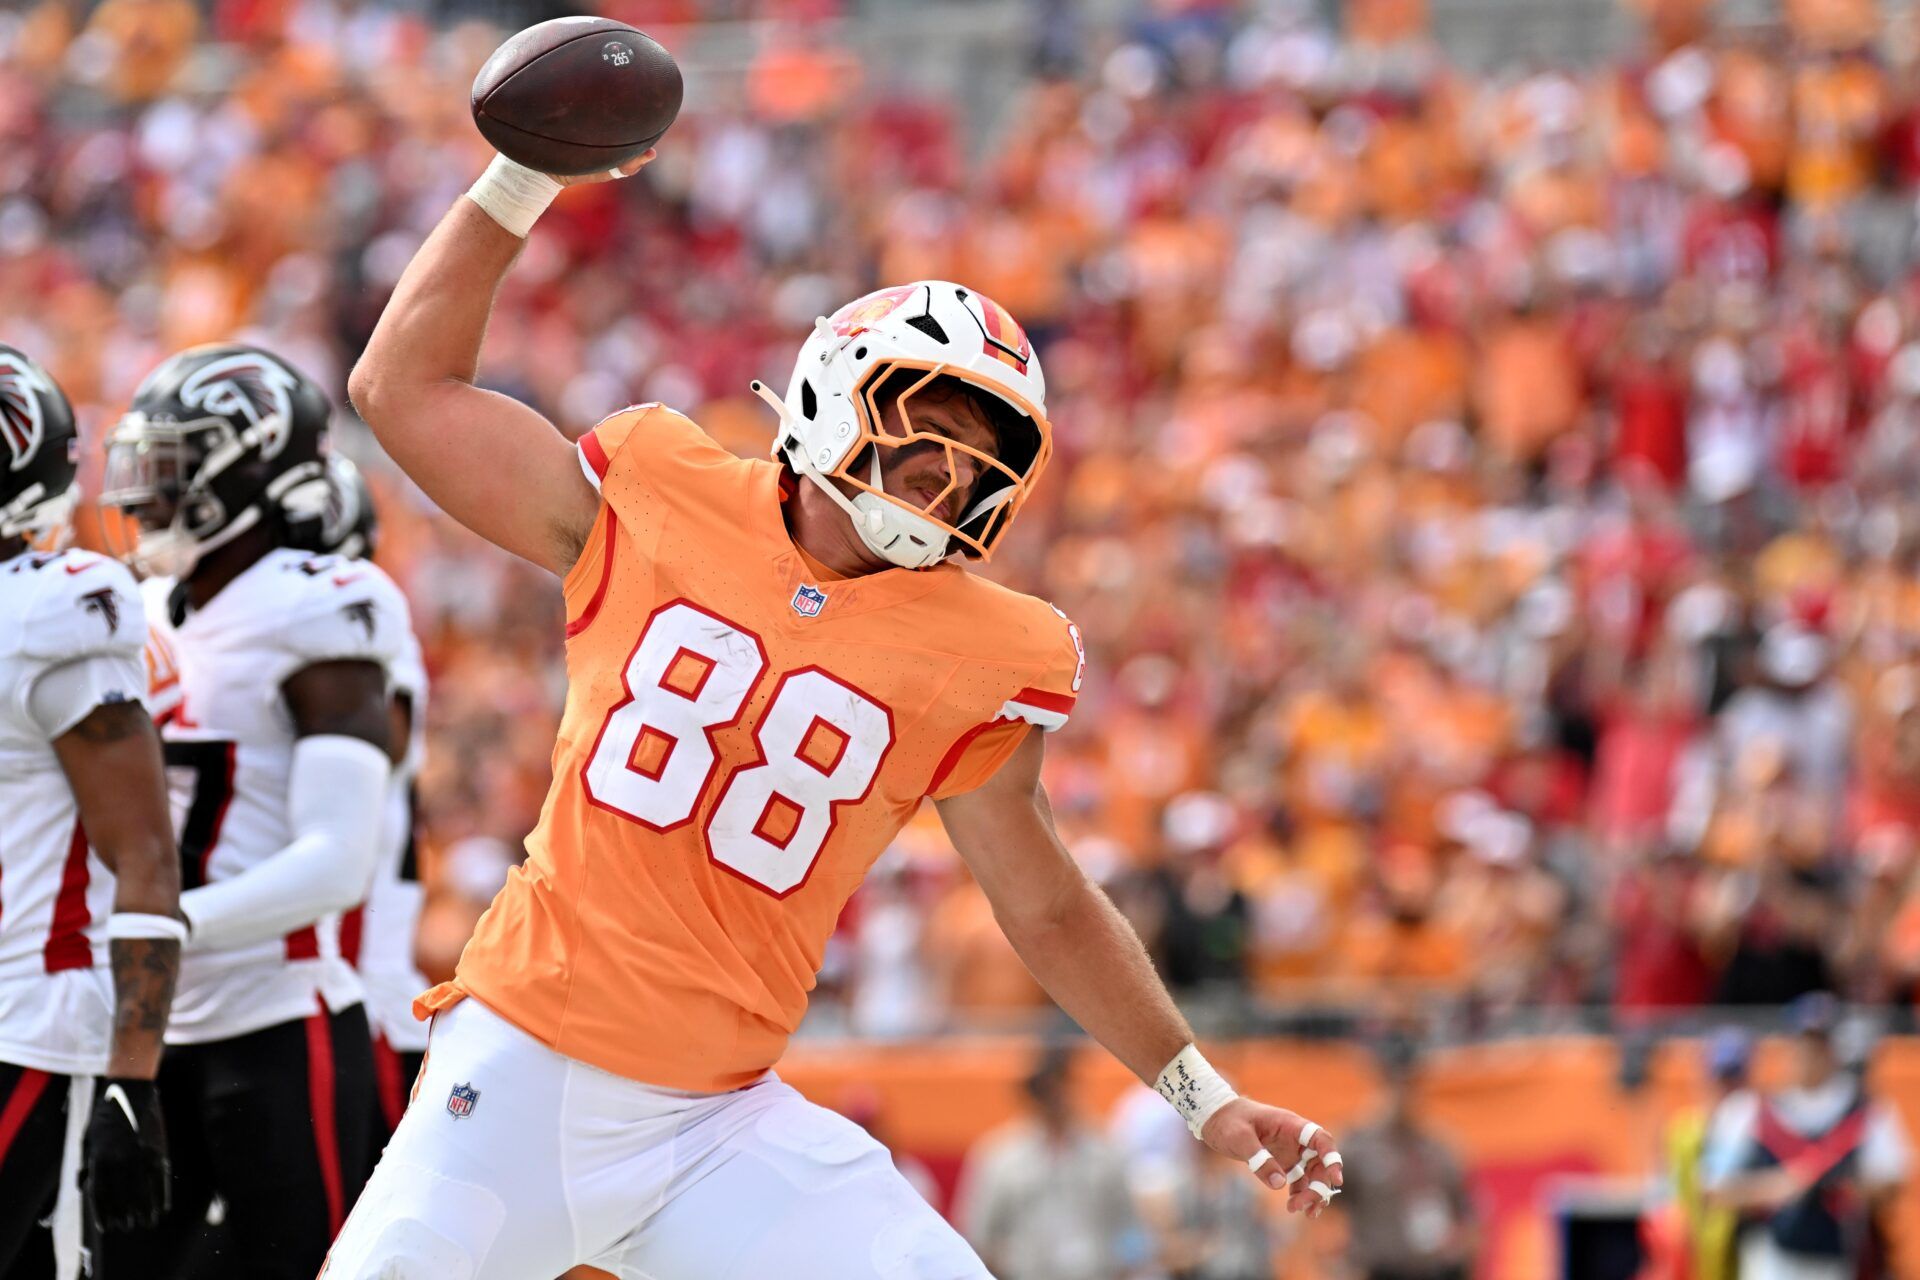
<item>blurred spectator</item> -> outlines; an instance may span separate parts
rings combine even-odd
[[[1003,1280],[1127,1280],[1146,1262],[1143,1234],[1136,1220],[1121,1151],[1077,1116],[1071,1096],[1075,1048],[1064,1041],[1045,1049],[1024,1085],[1030,1114],[983,1138],[969,1154],[960,1192],[963,1230],[992,1273]]]
[[[1793,1076],[1787,1088],[1756,1098],[1728,1118],[1725,1133],[1710,1146],[1706,1182],[1713,1201],[1742,1214],[1747,1223],[1739,1242],[1739,1274],[1742,1280],[1833,1280],[1885,1274],[1886,1257],[1877,1219],[1909,1177],[1909,1142],[1896,1111],[1869,1096],[1859,1075],[1843,1066],[1834,1044],[1840,1007],[1830,994],[1819,991],[1799,998],[1787,1012],[1794,1039]]]
[[[1703,1185],[1705,1173],[1728,1144],[1745,1141],[1739,1129],[1754,1100],[1747,1086],[1752,1049],[1751,1037],[1741,1028],[1718,1028],[1704,1044],[1709,1091],[1702,1104],[1687,1108],[1670,1120],[1665,1131],[1663,1156],[1670,1199],[1651,1209],[1644,1237],[1654,1258],[1642,1277],[1671,1276],[1679,1280],[1733,1280],[1737,1276],[1735,1246],[1739,1218],[1733,1209],[1710,1199]]]
[[[1414,1113],[1418,1066],[1413,1044],[1396,1038],[1383,1043],[1378,1058],[1385,1098],[1383,1113],[1371,1124],[1342,1139],[1346,1186],[1333,1205],[1349,1219],[1348,1263],[1363,1280],[1466,1280],[1473,1266],[1478,1240],[1477,1217],[1460,1163],[1437,1134],[1423,1126]]]

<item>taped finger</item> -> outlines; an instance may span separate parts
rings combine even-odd
[[[1303,1156],[1287,1173],[1285,1182],[1290,1186],[1305,1174],[1307,1167],[1307,1159]]]
[[[607,171],[609,177],[615,180],[621,179],[627,176],[620,167],[614,167]]]
[[[1307,1120],[1297,1140],[1302,1149],[1309,1149],[1314,1138],[1323,1131],[1315,1121]]]
[[[1343,1165],[1343,1159],[1340,1152],[1336,1150],[1327,1153],[1319,1159],[1323,1168],[1339,1167]]]
[[[1273,1160],[1272,1152],[1262,1148],[1246,1161],[1252,1172],[1258,1174],[1265,1165]]]
[[[1337,1191],[1323,1182],[1316,1180],[1309,1183],[1308,1189],[1320,1198],[1322,1205],[1330,1204]]]

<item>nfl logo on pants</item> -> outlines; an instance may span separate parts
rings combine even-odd
[[[470,1084],[457,1084],[453,1086],[447,1104],[447,1111],[456,1118],[463,1118],[473,1113],[480,1092],[473,1088]]]

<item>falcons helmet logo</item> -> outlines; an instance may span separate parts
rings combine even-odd
[[[45,423],[40,396],[58,394],[39,370],[13,358],[10,354],[0,352],[0,439],[4,440],[10,454],[9,470],[18,471],[30,464],[39,451],[45,434]]]
[[[299,386],[293,373],[261,354],[246,353],[215,360],[198,369],[182,384],[178,398],[188,407],[222,415],[243,417],[251,426],[263,457],[271,459],[280,453],[290,436],[293,413],[292,394]]]

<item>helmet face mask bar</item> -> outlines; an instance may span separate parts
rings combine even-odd
[[[220,416],[179,423],[155,421],[140,413],[130,413],[109,433],[101,505],[119,509],[133,523],[131,547],[114,547],[146,575],[185,576],[203,554],[232,540],[259,521],[258,509],[247,510],[231,521],[225,505],[211,487],[213,481],[242,454],[242,446],[232,424]]]
[[[897,359],[878,366],[866,377],[856,396],[862,433],[855,448],[828,476],[942,528],[957,550],[986,561],[1030,491],[1027,482],[1043,468],[1050,454],[1050,443],[1033,424],[1039,414],[1032,406],[1009,403],[1005,393],[954,376],[943,363]],[[991,397],[1005,405],[1006,413],[989,416],[997,443],[993,454],[917,423],[911,401],[917,396],[943,396],[977,404]],[[941,449],[945,453],[947,485],[921,506],[884,490],[880,449],[897,449],[924,443]],[[937,514],[960,488],[961,456],[972,460],[974,475],[968,492],[957,495],[966,505],[950,521]],[[901,372],[921,374],[887,405],[881,402],[886,389]],[[890,429],[889,409],[897,409],[901,433]],[[1031,443],[1009,439],[1022,429],[1032,434]],[[1017,468],[1002,457],[1010,452],[1021,465]],[[961,384],[950,392],[945,378]],[[1004,421],[1017,415],[1019,424]]]

